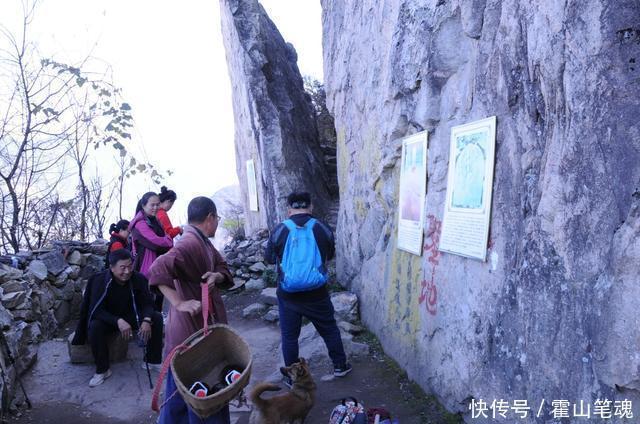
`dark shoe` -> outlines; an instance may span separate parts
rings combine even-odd
[[[337,377],[343,377],[347,375],[348,373],[352,371],[352,366],[348,362],[345,366],[339,367],[334,368],[334,376]]]

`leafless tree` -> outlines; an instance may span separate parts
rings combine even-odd
[[[42,57],[35,43],[28,41],[28,30],[34,15],[36,0],[23,0],[24,16],[19,36],[0,25],[0,124],[0,245],[4,251],[17,251],[21,247],[34,248],[53,238],[60,237],[85,239],[90,232],[102,231],[107,214],[106,209],[97,214],[95,207],[107,207],[113,196],[112,191],[104,188],[99,176],[97,180],[86,172],[88,160],[95,148],[108,145],[115,148],[124,165],[118,185],[120,216],[122,213],[122,193],[124,189],[124,179],[139,173],[147,173],[155,182],[164,177],[149,164],[137,163],[126,150],[124,142],[131,139],[130,128],[134,125],[129,104],[122,101],[120,90],[114,86],[108,73],[89,73],[82,71],[88,59],[76,65],[69,65]],[[68,181],[72,174],[77,178],[77,193],[68,193]],[[68,157],[74,166],[69,166]],[[71,195],[78,197],[66,200]]]
[[[0,51],[0,70],[8,77],[2,80],[4,93],[0,121],[0,179],[8,196],[2,221],[3,233],[14,252],[18,250],[24,236],[19,227],[24,223],[25,209],[29,205],[30,194],[35,186],[44,186],[51,188],[52,183],[60,180],[56,174],[60,172],[59,160],[64,151],[64,138],[68,129],[66,121],[69,106],[64,100],[75,85],[73,74],[61,73],[51,68],[46,61],[39,61],[36,47],[27,41],[27,28],[33,16],[33,7],[25,11],[21,37],[17,38],[4,28],[0,28],[0,35],[4,37],[9,47]]]
[[[233,239],[244,238],[244,209],[240,202],[229,200],[226,207],[225,212],[228,216],[224,218],[222,225],[229,233]]]
[[[104,238],[104,232],[109,209],[116,193],[116,181],[104,185],[102,178],[97,172],[95,177],[90,181],[89,195],[89,222],[92,235],[97,238]]]

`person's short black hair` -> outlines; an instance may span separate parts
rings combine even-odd
[[[311,197],[310,193],[306,192],[292,192],[287,198],[287,202],[291,209],[306,209],[310,207],[311,203]]]
[[[118,261],[125,260],[132,260],[132,256],[130,251],[127,249],[119,249],[109,253],[108,259],[109,261],[109,265],[112,266],[116,265]]]
[[[203,196],[199,196],[191,200],[189,203],[187,212],[188,216],[188,222],[191,224],[196,223],[200,223],[204,222],[208,215],[212,214],[217,217],[217,209],[215,204],[212,199]]]
[[[165,202],[163,201],[169,200],[175,202],[177,198],[177,194],[173,190],[169,190],[166,186],[162,186],[159,195],[160,202]]]

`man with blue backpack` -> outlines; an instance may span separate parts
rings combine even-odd
[[[330,357],[334,365],[334,377],[344,377],[353,369],[347,361],[340,333],[334,317],[334,308],[326,286],[328,278],[325,262],[333,258],[335,251],[333,233],[329,227],[312,216],[312,206],[310,193],[304,192],[293,192],[286,198],[289,206],[288,214],[289,218],[275,228],[270,237],[265,252],[265,260],[269,263],[276,263],[278,271],[278,285],[277,292],[282,345],[285,367],[298,361],[299,352],[298,339],[301,331],[302,317],[307,318],[314,326],[326,344]]]

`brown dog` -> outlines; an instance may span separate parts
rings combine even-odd
[[[292,381],[292,388],[288,393],[265,399],[259,396],[265,391],[276,391],[281,389],[278,385],[267,383],[258,383],[252,390],[249,397],[254,406],[248,424],[264,424],[297,423],[302,424],[315,402],[316,385],[309,371],[309,366],[304,358],[300,358],[300,362],[295,363],[288,367],[282,367],[281,372],[289,376]]]

